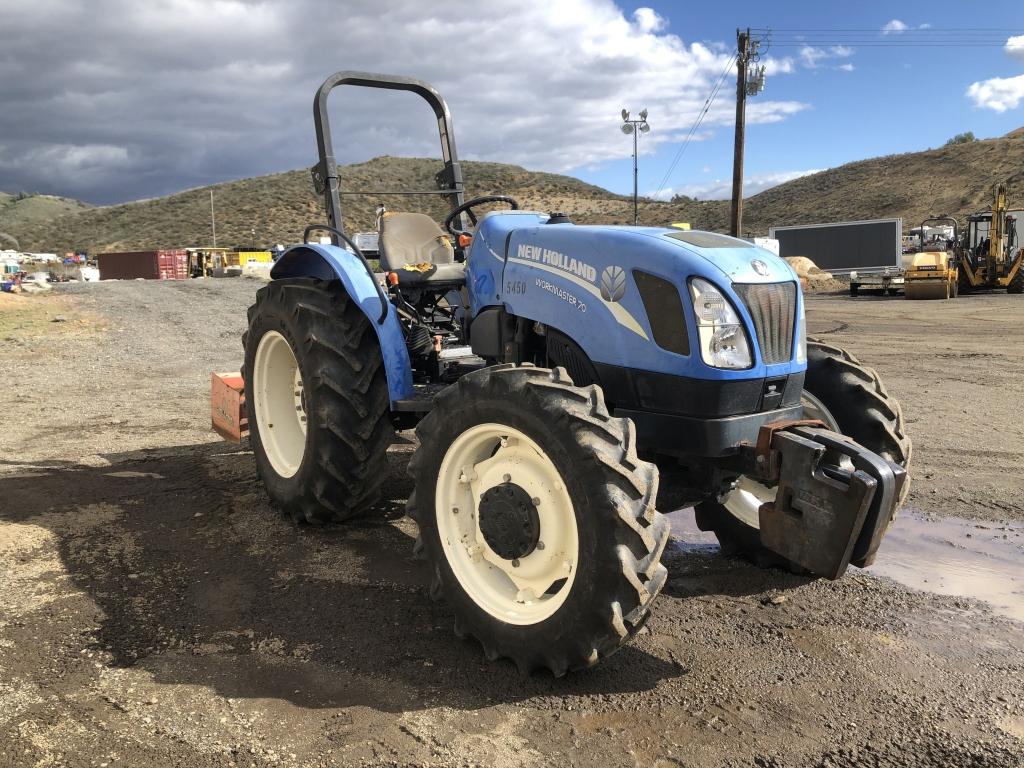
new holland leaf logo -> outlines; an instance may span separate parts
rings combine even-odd
[[[626,276],[623,268],[616,266],[609,266],[604,269],[601,275],[600,290],[603,300],[610,302],[617,302],[624,296],[626,285]]]

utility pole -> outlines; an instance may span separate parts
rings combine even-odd
[[[747,95],[755,95],[764,89],[764,66],[750,68],[751,63],[756,63],[759,58],[758,52],[761,40],[751,38],[750,28],[742,31],[737,28],[737,86],[734,143],[733,189],[732,194],[730,234],[735,237],[741,236],[742,230],[743,202],[743,174],[745,139],[745,108]]]
[[[744,146],[745,138],[745,112],[747,81],[747,71],[750,35],[749,28],[745,31],[737,30],[737,76],[736,109],[734,139],[734,154],[733,183],[730,226],[730,234],[735,237],[739,237],[742,227]]]
[[[216,228],[214,206],[214,198],[213,191],[214,190],[210,189],[210,198],[211,220],[212,231],[213,241],[213,246],[215,249],[217,244],[216,235]]]

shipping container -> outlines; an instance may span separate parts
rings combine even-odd
[[[147,251],[104,253],[98,255],[98,263],[101,279],[145,279],[180,280],[189,278],[188,256],[185,250],[181,249]]]
[[[248,263],[273,263],[272,253],[267,250],[238,250],[238,265],[243,266]]]

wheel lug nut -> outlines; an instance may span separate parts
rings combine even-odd
[[[534,507],[535,506],[539,506],[541,502],[539,498],[540,497],[534,497],[530,500]]]
[[[507,483],[511,481],[511,477],[510,474],[504,474],[503,477],[503,482]]]
[[[536,549],[539,550],[544,550],[545,546],[544,542],[540,541],[538,541],[536,545]]]
[[[452,507],[452,514],[456,514],[455,515],[459,514],[459,510],[458,507]]]
[[[514,559],[511,561],[512,567],[519,567],[520,563],[519,559]]]

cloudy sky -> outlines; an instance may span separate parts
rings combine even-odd
[[[1000,135],[1024,124],[1024,6],[1018,1],[985,3],[986,14],[968,18],[958,0],[901,3],[617,2],[610,0],[404,0],[79,0],[0,0],[0,190],[63,194],[102,204],[156,196],[213,182],[310,166],[315,161],[311,109],[314,88],[333,70],[354,69],[411,75],[434,83],[451,104],[462,158],[512,162],[532,169],[565,172],[620,192],[631,190],[631,141],[618,130],[620,108],[649,110],[652,130],[641,139],[641,194],[727,196],[731,167],[734,72],[729,66],[737,25],[775,29],[762,61],[768,68],[768,89],[748,103],[747,194],[814,170],[869,156],[938,146],[955,133],[970,130],[980,136]],[[338,160],[359,161],[381,154],[437,155],[437,140],[426,105],[407,94],[345,90],[333,95]],[[935,48],[956,27],[991,28],[994,18],[1013,26],[973,33],[983,45]],[[719,96],[695,132],[694,125],[722,72],[728,73]],[[692,138],[668,176],[683,141]]]

